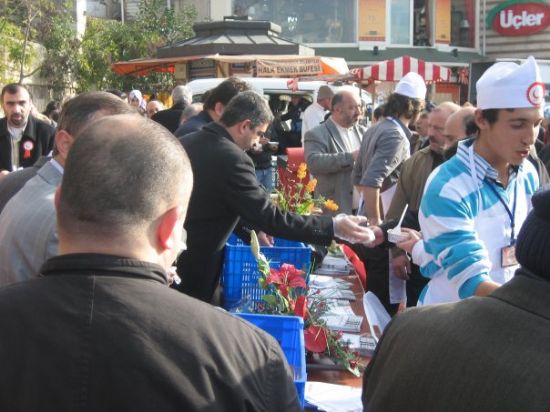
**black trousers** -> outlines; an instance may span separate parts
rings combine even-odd
[[[397,313],[399,304],[390,304],[389,285],[389,252],[387,248],[383,246],[379,246],[374,248],[369,248],[363,245],[357,244],[352,247],[364,264],[367,272],[367,290],[375,294],[391,316]]]

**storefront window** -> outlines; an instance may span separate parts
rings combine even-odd
[[[411,5],[410,0],[391,0],[390,6],[391,10],[390,17],[391,15],[391,38],[390,40],[392,44],[411,44],[410,34],[411,22]]]
[[[451,46],[464,47],[475,47],[475,29],[476,25],[475,20],[475,0],[451,0]]]
[[[356,0],[264,0],[260,1],[248,0],[233,0],[233,14],[241,16],[247,15],[255,20],[268,20],[282,26],[282,37],[301,43],[356,43]]]
[[[413,45],[418,46],[430,46],[432,43],[432,30],[431,17],[430,0],[414,0],[414,10],[413,17],[414,15],[413,28]]]

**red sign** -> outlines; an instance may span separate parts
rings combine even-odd
[[[492,29],[501,34],[507,36],[521,36],[530,35],[541,31],[550,25],[550,7],[543,3],[534,1],[530,2],[521,2],[513,3],[509,1],[502,4],[496,7],[490,12],[488,17],[492,18]]]

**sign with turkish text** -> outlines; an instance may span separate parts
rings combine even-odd
[[[545,1],[539,0],[509,0],[495,7],[489,11],[486,22],[488,27],[493,29],[496,32],[504,36],[527,36],[542,31],[550,25],[550,7]]]
[[[257,77],[292,77],[316,75],[323,72],[320,59],[319,57],[305,57],[301,59],[288,61],[286,60],[257,60],[256,65]]]
[[[386,20],[386,0],[360,0],[359,11],[359,41],[385,42]]]

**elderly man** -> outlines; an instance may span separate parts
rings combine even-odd
[[[146,110],[146,114],[148,118],[152,118],[154,115],[160,111],[164,110],[164,104],[161,102],[157,100],[152,100],[147,103]]]
[[[192,174],[188,159],[178,141],[162,126],[136,115],[105,116],[93,123],[78,136],[68,157],[61,187],[56,193],[60,255],[48,260],[42,268],[40,278],[0,290],[0,326],[3,338],[0,347],[0,384],[2,388],[0,410],[38,410],[52,408],[57,410],[124,411],[207,411],[299,411],[300,407],[290,371],[279,344],[273,338],[240,319],[169,289],[167,271],[183,247],[182,228],[192,187]]]
[[[357,124],[361,111],[361,102],[357,93],[348,90],[339,92],[333,96],[331,115],[327,121],[313,128],[306,133],[304,139],[304,149],[305,159],[309,170],[317,180],[316,194],[335,201],[339,206],[339,212],[350,214],[358,208],[359,196],[352,183],[352,170],[358,155],[362,137],[365,129]]]
[[[6,117],[0,120],[0,174],[5,174],[11,171],[32,166],[40,157],[49,153],[52,148],[55,129],[48,124],[30,115],[32,104],[30,93],[22,84],[7,84],[1,91],[2,108]]]
[[[210,303],[218,284],[222,265],[225,244],[240,218],[269,235],[295,240],[328,245],[335,236],[354,242],[371,241],[372,231],[358,224],[367,219],[342,215],[333,218],[326,216],[300,216],[281,212],[273,205],[269,196],[257,181],[252,160],[244,152],[262,137],[273,117],[265,98],[252,91],[245,91],[235,96],[225,108],[219,121],[208,124],[200,131],[186,136],[181,140],[190,158],[196,184],[192,193],[185,228],[187,232],[188,249],[184,252],[178,262],[178,273],[182,280],[178,290]]]
[[[104,92],[92,92],[81,94],[70,100],[63,107],[55,140],[56,151],[52,159],[46,162],[33,178],[8,202],[0,215],[0,285],[6,285],[35,277],[44,261],[57,254],[58,242],[53,196],[56,188],[61,182],[65,160],[77,135],[93,120],[107,115],[123,113],[135,113],[135,110],[123,101],[112,94]]]
[[[428,136],[429,146],[417,152],[403,164],[396,190],[389,209],[385,217],[386,221],[398,220],[407,204],[408,210],[403,226],[419,230],[418,212],[426,181],[433,170],[445,161],[445,152],[454,142],[453,136],[445,133],[448,121],[455,114],[460,113],[460,106],[450,102],[444,102],[434,108],[428,117]],[[411,265],[405,253],[400,249],[396,247],[391,250],[390,276],[394,275],[403,280],[408,280],[406,288],[407,306],[415,306],[421,291],[428,280],[421,275],[419,268],[415,265]],[[465,137],[465,130],[459,133],[455,130],[452,132]]]
[[[172,102],[172,106],[168,109],[159,111],[152,116],[151,119],[159,123],[165,127],[171,132],[174,133],[180,124],[180,119],[183,111],[188,105],[192,103],[192,94],[188,87],[184,85],[178,85],[173,89],[171,94]]]

